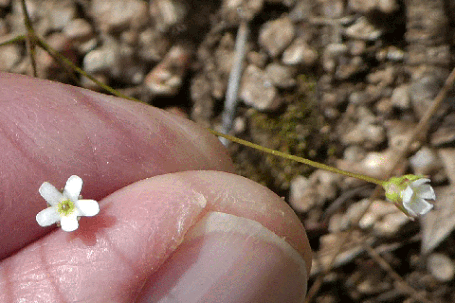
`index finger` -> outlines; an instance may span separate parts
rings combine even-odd
[[[0,74],[0,223],[0,260],[49,231],[39,226],[35,220],[35,215],[47,205],[38,193],[38,188],[46,180],[61,189],[67,178],[74,174],[79,175],[85,182],[82,193],[86,198],[99,199],[126,185],[148,177],[171,172],[202,169],[232,171],[233,167],[225,150],[216,138],[190,121],[146,105],[100,94],[68,85],[11,74]]]

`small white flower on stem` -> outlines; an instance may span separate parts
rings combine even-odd
[[[67,181],[62,193],[49,183],[45,182],[40,186],[39,191],[41,195],[48,203],[49,207],[41,211],[36,215],[36,219],[39,225],[45,227],[58,222],[61,226],[62,230],[69,232],[77,229],[79,225],[78,220],[80,216],[93,216],[99,213],[100,210],[98,202],[94,200],[90,200],[80,199],[80,194],[83,182],[81,178],[73,174]]]
[[[383,184],[387,199],[395,203],[395,205],[407,215],[411,217],[418,217],[419,215],[423,215],[427,213],[433,208],[433,205],[426,200],[435,200],[436,198],[433,188],[429,185],[430,179],[424,177],[419,175],[406,175],[404,176],[391,178]]]
[[[402,194],[403,203],[403,207],[408,211],[410,215],[415,217],[419,215],[423,215],[429,212],[433,208],[433,204],[426,201],[426,199],[435,200],[436,198],[433,188],[428,184],[424,184],[430,182],[431,179],[423,178],[412,182],[406,187]]]

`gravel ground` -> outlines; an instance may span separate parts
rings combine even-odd
[[[220,1],[164,0],[147,1],[133,0],[26,0],[34,28],[49,44],[87,72],[125,94],[192,119],[202,125],[223,131],[264,146],[379,178],[385,178],[392,168],[393,160],[427,112],[453,67],[455,2],[447,0],[224,0]],[[411,144],[409,152],[392,174],[414,173],[429,175],[437,195],[437,209],[421,220],[412,221],[389,203],[378,197],[357,225],[355,220],[363,211],[374,188],[357,180],[346,178],[267,155],[236,144],[227,143],[240,173],[267,186],[285,198],[300,216],[307,229],[315,254],[310,287],[319,278],[323,282],[312,302],[454,302],[455,251],[453,247],[455,162],[455,119],[453,95],[450,91],[416,143]],[[38,76],[100,91],[92,82],[68,72],[40,49],[37,54]],[[25,32],[20,1],[0,0],[0,43]],[[30,60],[26,54],[25,44],[21,42],[0,47],[0,70],[25,74],[30,72]],[[343,235],[352,234],[328,274],[322,275]]]

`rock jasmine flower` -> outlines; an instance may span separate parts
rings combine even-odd
[[[84,216],[93,216],[99,213],[100,208],[98,202],[94,200],[81,199],[80,194],[83,182],[81,178],[73,174],[67,181],[62,193],[49,183],[45,182],[40,186],[39,191],[41,195],[48,203],[49,207],[41,211],[36,215],[36,219],[39,225],[44,227],[49,226],[55,223],[59,224],[63,230],[68,232],[76,230],[79,226],[78,221],[79,217]]]
[[[430,179],[423,177],[425,176],[408,175],[400,177],[393,177],[384,183],[385,194],[388,200],[393,202],[406,214],[411,217],[418,217],[419,215],[423,215],[427,213],[433,208],[433,205],[426,200],[435,200],[436,198],[433,188],[429,185]]]

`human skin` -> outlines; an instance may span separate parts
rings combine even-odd
[[[156,108],[70,86],[13,74],[0,74],[0,270],[0,302],[272,302],[300,302],[304,296],[311,263],[311,252],[304,229],[298,218],[283,200],[264,187],[245,178],[233,174],[233,166],[225,149],[214,136],[190,121]],[[82,196],[100,201],[101,212],[95,217],[82,217],[78,231],[67,233],[55,226],[44,228],[36,224],[35,215],[47,206],[37,191],[44,180],[62,189],[69,175],[79,175],[84,181]]]

